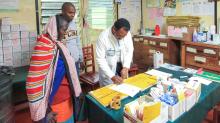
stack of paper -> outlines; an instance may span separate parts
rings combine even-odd
[[[122,93],[130,96],[133,97],[138,93],[142,90],[141,89],[135,86],[124,83],[123,84],[117,85],[112,86],[111,89],[117,91],[117,92],[121,92]]]

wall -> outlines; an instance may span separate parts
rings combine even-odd
[[[149,28],[154,29],[155,25],[156,25],[156,21],[154,20],[149,20],[148,15],[148,11],[146,7],[146,4],[147,0],[143,0],[143,18],[144,26],[145,28]],[[199,16],[201,17],[200,21],[204,21],[206,26],[209,27],[209,26],[214,24],[214,16]],[[177,2],[176,10],[176,14],[177,16],[181,16],[181,12],[180,7],[181,9],[181,4]],[[166,17],[163,17],[164,25],[162,27],[162,33],[164,33],[165,35],[166,31]],[[218,13],[220,19],[220,8],[218,8]],[[220,2],[218,2],[219,7],[220,6]]]
[[[217,16],[218,22],[218,26],[217,24],[218,28],[218,32],[220,33],[220,1],[218,1],[217,7],[218,5],[217,12],[218,15]]]
[[[30,30],[35,31],[36,29],[36,21],[35,4],[35,0],[19,0],[19,9],[16,11],[0,11],[0,18],[5,17],[12,17],[13,23],[16,24],[26,24],[28,25]]]

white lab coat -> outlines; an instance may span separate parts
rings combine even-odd
[[[114,75],[115,77],[117,62],[117,56],[115,52],[116,50],[118,41],[117,40],[112,33],[111,28],[111,27],[102,32],[99,37],[96,44],[96,58],[99,68],[99,78],[100,86],[105,86],[109,84],[113,83],[111,79]],[[121,60],[123,67],[130,68],[130,67],[132,60],[134,47],[133,49],[133,43],[130,31],[129,31],[125,37],[123,39],[119,40],[119,42],[121,50]]]

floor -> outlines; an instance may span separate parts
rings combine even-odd
[[[15,123],[32,123],[29,109],[27,108],[23,109],[18,111],[16,111],[15,116]],[[79,123],[88,123],[88,121],[84,121],[82,122],[76,122]]]
[[[25,109],[17,111],[15,115],[15,123],[33,123],[31,121],[29,109],[27,108],[25,108]],[[205,120],[201,123],[212,123],[213,111],[211,110],[207,115],[206,120]],[[85,122],[76,122],[79,123],[88,123],[88,121],[83,121]]]

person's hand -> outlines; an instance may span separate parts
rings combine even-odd
[[[128,77],[128,68],[126,68],[124,67],[121,71],[121,76],[123,79],[127,79]]]
[[[84,62],[80,62],[80,69],[83,70],[85,69],[85,65]]]
[[[117,76],[113,76],[111,79],[114,83],[115,84],[119,84],[123,82],[123,79],[119,76],[115,75]]]
[[[50,111],[47,115],[47,122],[50,123],[57,123],[56,118],[57,113],[51,111],[51,113]]]

